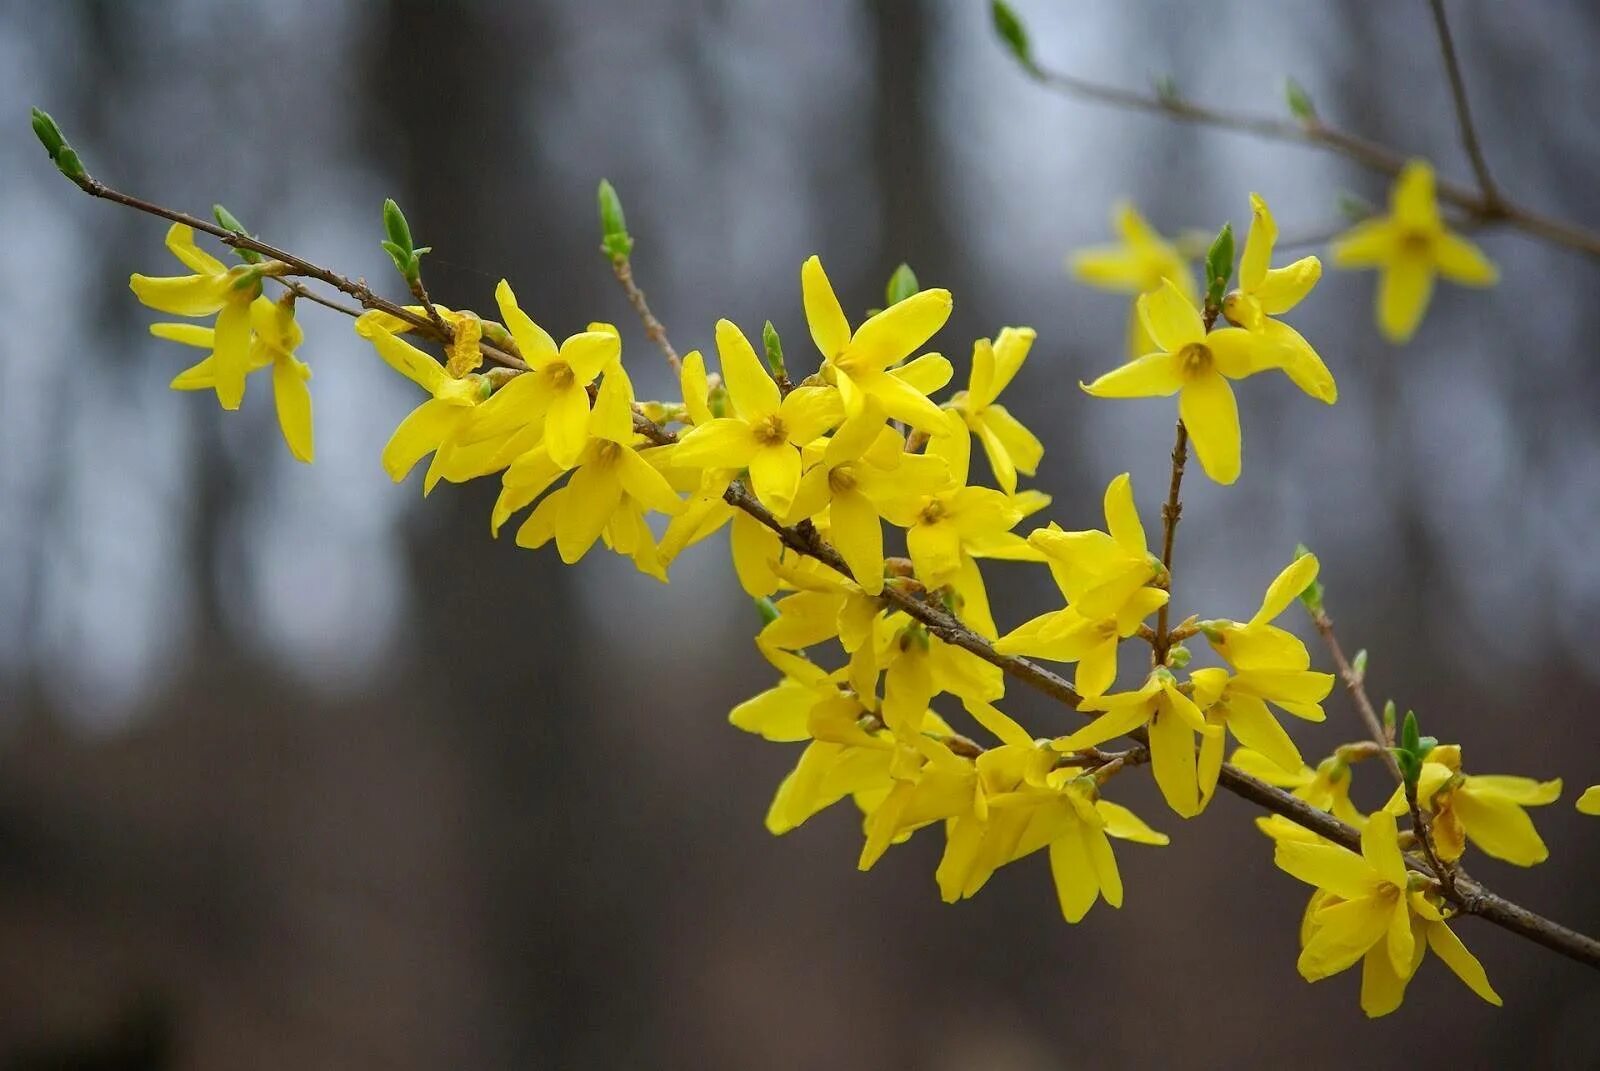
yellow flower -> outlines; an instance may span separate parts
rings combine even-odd
[[[800,449],[830,430],[843,416],[837,391],[830,387],[801,386],[784,397],[740,329],[726,318],[715,325],[723,378],[734,415],[699,423],[679,441],[675,462],[678,466],[749,470],[751,489],[767,508],[780,516],[788,512],[799,486],[802,470]]]
[[[1208,723],[1226,727],[1244,746],[1272,760],[1289,773],[1304,767],[1300,751],[1267,707],[1268,702],[1309,721],[1319,722],[1326,718],[1320,704],[1333,688],[1334,675],[1309,670],[1309,655],[1300,639],[1270,623],[1315,579],[1320,564],[1314,555],[1304,554],[1286,568],[1272,581],[1256,614],[1245,624],[1222,620],[1202,622],[1200,627],[1216,651],[1236,669],[1233,675],[1218,667],[1193,671],[1194,701],[1207,712]],[[1220,770],[1223,742],[1220,736],[1201,757],[1201,798],[1209,800]]]
[[[1461,748],[1457,745],[1438,745],[1428,754],[1417,784],[1418,803],[1432,812],[1429,824],[1436,850],[1446,862],[1461,858],[1468,840],[1491,857],[1522,866],[1531,866],[1547,860],[1549,852],[1524,808],[1554,803],[1562,790],[1561,779],[1540,782],[1530,778],[1505,775],[1466,775],[1461,772]],[[1390,814],[1403,815],[1409,810],[1402,791],[1397,789],[1385,808]]]
[[[1082,389],[1097,397],[1120,398],[1179,395],[1179,411],[1206,474],[1218,483],[1231,484],[1238,478],[1241,465],[1241,437],[1236,401],[1227,380],[1242,378],[1271,366],[1272,347],[1242,328],[1230,327],[1206,331],[1199,309],[1168,279],[1161,288],[1138,298],[1139,311],[1157,349],[1103,375]]]
[[[598,538],[608,533],[607,542],[620,552],[634,554],[641,539],[649,540],[648,530],[641,531],[640,508],[675,515],[683,505],[662,473],[636,449],[632,420],[633,394],[629,378],[619,361],[607,368],[583,434],[588,440],[566,485],[543,498],[518,531],[517,544],[534,550],[554,538],[563,561],[569,564],[579,561]],[[644,559],[648,567],[653,562],[654,540],[648,542]],[[542,478],[556,460],[552,457],[538,468],[538,478]]]
[[[311,397],[307,385],[312,370],[294,355],[304,336],[295,319],[292,308],[259,296],[250,306],[250,322],[254,334],[247,352],[247,373],[271,368],[275,406],[280,428],[292,455],[301,462],[313,462],[314,446]],[[188,324],[160,323],[151,325],[150,332],[158,337],[214,352],[173,379],[171,389],[185,391],[216,389],[215,329]]]
[[[1161,288],[1163,280],[1171,280],[1183,295],[1192,301],[1197,299],[1195,280],[1186,259],[1176,247],[1161,236],[1138,212],[1131,203],[1121,202],[1113,209],[1112,222],[1121,239],[1118,243],[1087,248],[1071,254],[1068,261],[1069,270],[1081,282],[1104,289],[1138,295]],[[1130,360],[1152,351],[1154,346],[1135,303],[1131,309],[1128,336],[1128,356]]]
[[[804,310],[812,337],[824,359],[823,376],[838,386],[847,415],[859,414],[867,397],[875,398],[889,416],[935,434],[943,428],[942,410],[926,397],[926,385],[902,377],[914,364],[892,369],[941,329],[950,314],[952,299],[948,289],[923,290],[868,319],[853,331],[817,256],[810,257],[801,268]],[[948,379],[949,362],[930,354],[916,370],[925,376],[929,369],[943,368]]]
[[[474,417],[467,439],[474,442],[492,439],[543,420],[543,437],[552,459],[564,469],[574,467],[589,441],[588,430],[590,411],[589,385],[620,358],[620,338],[614,330],[591,330],[568,337],[560,346],[520,308],[508,283],[501,279],[495,294],[505,323],[531,371],[518,376],[499,389]]]
[[[1501,1004],[1478,960],[1465,948],[1421,889],[1411,890],[1393,816],[1380,811],[1372,816],[1361,833],[1361,854],[1324,842],[1281,840],[1276,843],[1275,862],[1280,869],[1323,892],[1313,897],[1302,932],[1304,946],[1296,966],[1304,978],[1314,982],[1337,974],[1363,960],[1361,1004],[1368,1017],[1385,1015],[1399,1007],[1406,987],[1430,947],[1471,990],[1493,1005]]]
[[[1359,829],[1365,825],[1366,817],[1348,798],[1353,777],[1352,767],[1336,755],[1324,759],[1315,769],[1302,765],[1298,770],[1286,771],[1277,762],[1242,746],[1234,751],[1231,762],[1244,772],[1277,787],[1289,789],[1293,795]],[[1281,815],[1258,817],[1255,822],[1261,830],[1276,839],[1287,836],[1293,839],[1321,839],[1315,834]]]
[[[1587,788],[1576,802],[1576,809],[1581,813],[1588,815],[1600,815],[1600,785],[1595,785]]]
[[[928,587],[951,586],[963,602],[958,616],[986,637],[997,636],[982,577],[974,559],[988,557],[1012,560],[1039,560],[1040,553],[1010,531],[1026,514],[1015,498],[992,488],[966,486],[972,444],[959,414],[946,412],[944,429],[929,441],[927,455],[943,459],[948,469],[948,484],[925,494],[909,484],[897,489],[897,496],[882,502],[883,516],[895,525],[906,529],[906,544],[917,578]]]
[[[435,359],[384,329],[378,321],[357,319],[356,331],[368,339],[385,362],[428,392],[432,396],[407,415],[386,443],[381,456],[383,467],[395,482],[401,481],[422,457],[433,454],[423,487],[429,493],[440,478],[446,476],[472,411],[488,394],[489,382],[477,374],[453,379]]]
[[[1271,268],[1270,262],[1278,231],[1266,202],[1258,194],[1251,193],[1252,222],[1239,266],[1240,288],[1229,293],[1223,303],[1223,314],[1230,322],[1256,333],[1277,349],[1280,366],[1300,390],[1330,405],[1337,400],[1337,385],[1318,353],[1294,328],[1272,317],[1288,312],[1301,301],[1321,277],[1321,263],[1316,256],[1307,256],[1282,268]]]
[[[871,401],[859,415],[849,418],[823,445],[820,458],[806,468],[784,523],[792,525],[804,519],[826,517],[821,526],[864,590],[875,595],[882,590],[884,559],[880,518],[896,499],[909,495],[928,495],[950,482],[948,462],[934,453],[908,454],[904,437],[884,423],[884,411]],[[816,453],[816,442],[808,452]]]
[[[1156,667],[1137,691],[1106,695],[1085,702],[1080,709],[1106,712],[1079,731],[1052,742],[1057,751],[1070,752],[1094,746],[1148,724],[1149,743],[1153,776],[1169,806],[1181,817],[1194,817],[1200,810],[1195,733],[1205,736],[1221,735],[1221,728],[1207,724],[1199,707],[1179,689],[1173,675],[1164,667]]]
[[[1034,329],[1006,327],[993,342],[982,338],[975,343],[968,389],[957,393],[949,403],[962,417],[970,431],[982,444],[998,485],[1009,495],[1016,491],[1018,472],[1033,477],[1043,454],[1043,445],[1031,432],[995,400],[1012,379],[1026,358],[1036,336]]]
[[[196,245],[192,227],[174,223],[167,233],[166,244],[170,252],[195,274],[177,277],[151,277],[133,273],[129,284],[141,303],[160,311],[193,318],[217,313],[213,342],[211,374],[219,402],[226,409],[237,410],[242,402],[249,365],[252,302],[261,293],[260,278],[283,267],[275,262],[237,265],[231,269]]]
[[[1064,919],[1076,924],[1101,896],[1113,907],[1121,907],[1123,886],[1107,836],[1164,846],[1169,838],[1156,832],[1126,808],[1098,797],[1098,791],[1072,766],[1056,768],[1053,753],[1038,746],[1018,724],[988,704],[966,703],[967,710],[1005,744],[986,751],[975,760],[978,805],[954,818],[947,826],[947,845],[935,875],[946,903],[975,895],[998,868],[1048,847],[1052,875]]]
[[[1103,503],[1109,532],[1088,531],[1068,533],[1053,529],[1036,530],[1028,541],[1044,553],[1057,585],[1069,605],[1033,618],[997,641],[998,651],[1078,664],[1074,687],[1089,700],[1103,695],[1114,683],[1119,640],[1135,635],[1144,619],[1168,602],[1168,592],[1144,585],[1156,578],[1160,565],[1148,552],[1143,528],[1134,505],[1129,474],[1119,475],[1108,486]]]
[[[1342,268],[1377,268],[1381,271],[1377,297],[1377,322],[1385,337],[1400,343],[1410,339],[1428,306],[1436,274],[1459,284],[1476,287],[1493,286],[1498,280],[1498,271],[1476,245],[1445,227],[1438,208],[1433,170],[1425,160],[1410,160],[1391,189],[1390,215],[1360,223],[1335,241],[1331,249],[1335,265]]]

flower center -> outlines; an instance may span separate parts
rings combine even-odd
[[[930,525],[938,523],[946,515],[947,509],[945,503],[940,499],[930,499],[922,509],[920,515],[921,523]]]
[[[1192,343],[1183,347],[1178,354],[1178,360],[1181,372],[1187,378],[1193,378],[1211,369],[1213,364],[1213,356],[1208,347],[1201,343]]]
[[[752,431],[757,441],[765,445],[777,445],[787,441],[786,429],[780,417],[775,413],[762,418],[752,425]]]
[[[557,361],[546,366],[546,374],[551,385],[559,389],[569,388],[575,382],[575,374],[569,364]]]
[[[1431,251],[1433,240],[1428,233],[1418,230],[1404,232],[1400,239],[1400,246],[1403,252],[1411,254],[1425,254]]]
[[[829,471],[828,480],[831,492],[842,493],[854,490],[857,485],[857,480],[847,466],[840,466]]]
[[[598,444],[595,457],[598,464],[607,465],[614,463],[620,455],[621,449],[619,444],[610,440],[601,440]]]

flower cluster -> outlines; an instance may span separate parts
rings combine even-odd
[[[733,321],[716,321],[714,368],[698,350],[683,356],[675,400],[637,399],[615,326],[593,322],[559,342],[526,312],[506,280],[495,289],[498,319],[429,303],[402,215],[391,202],[385,220],[420,305],[375,307],[354,324],[382,360],[425,393],[382,449],[382,467],[397,482],[428,457],[423,488],[498,476],[492,533],[526,510],[514,539],[577,563],[599,543],[663,582],[680,552],[726,527],[737,580],[763,611],[756,644],[778,681],[731,710],[732,725],[772,742],[804,745],[767,809],[766,828],[781,835],[848,797],[862,814],[862,871],[926,826],[945,835],[934,881],[946,902],[974,896],[998,868],[1044,851],[1063,918],[1078,923],[1099,899],[1117,908],[1125,894],[1111,840],[1163,846],[1169,839],[1105,794],[1116,775],[1148,763],[1166,805],[1181,819],[1204,812],[1223,777],[1228,737],[1237,740],[1232,775],[1259,779],[1360,832],[1360,854],[1279,815],[1259,820],[1282,869],[1315,887],[1302,930],[1301,974],[1314,981],[1363,962],[1362,1007],[1372,1016],[1393,1011],[1429,948],[1484,999],[1499,1002],[1481,967],[1450,930],[1447,884],[1468,843],[1497,858],[1530,866],[1548,855],[1523,808],[1555,800],[1561,782],[1462,773],[1460,749],[1408,732],[1396,754],[1410,773],[1389,803],[1368,816],[1350,798],[1353,765],[1383,752],[1382,744],[1344,745],[1312,768],[1279,716],[1319,723],[1336,677],[1313,669],[1305,643],[1278,622],[1294,602],[1319,600],[1318,558],[1302,551],[1270,581],[1257,609],[1243,620],[1195,615],[1169,625],[1170,561],[1152,550],[1128,474],[1111,478],[1104,495],[1104,529],[1068,530],[1053,522],[1017,531],[1051,499],[1018,483],[1037,472],[1045,447],[998,399],[1030,357],[1036,332],[1014,325],[973,343],[967,386],[936,402],[955,374],[951,361],[925,349],[950,316],[952,296],[897,272],[886,307],[853,324],[816,256],[800,269],[802,308],[819,356],[816,371],[793,383],[770,323],[760,352]],[[1235,272],[1228,233],[1208,255],[1203,301],[1181,250],[1161,239],[1129,206],[1118,210],[1124,245],[1077,256],[1081,277],[1136,293],[1133,358],[1082,387],[1094,397],[1178,396],[1179,451],[1191,440],[1205,473],[1222,485],[1241,475],[1242,432],[1231,382],[1276,369],[1314,399],[1334,404],[1338,387],[1316,349],[1284,320],[1321,278],[1316,256],[1272,267],[1277,228],[1265,200],[1252,194],[1250,230]],[[282,430],[296,458],[311,460],[311,418],[291,283],[278,303],[261,295],[262,280],[288,275],[287,264],[255,258],[231,269],[198,248],[188,226],[173,226],[167,245],[195,275],[131,282],[144,303],[181,316],[216,316],[215,326],[155,324],[156,335],[211,351],[172,386],[215,390],[225,408],[239,406],[248,373],[270,367]],[[1461,275],[1462,245],[1427,216],[1421,171],[1409,171],[1396,198],[1396,222],[1369,224],[1354,245],[1410,279],[1424,233],[1430,265]],[[1076,667],[1055,689],[1089,720],[1040,738],[1002,710],[1009,669],[1022,658]],[[991,608],[981,562],[1044,564],[1062,605],[1002,631]],[[601,187],[609,256],[627,256],[613,190]],[[1420,843],[1437,854],[1434,870],[1412,869],[1403,851]],[[1129,641],[1148,645],[1148,665],[1125,676]],[[973,440],[981,447],[993,487],[972,471]],[[1205,641],[1213,664],[1194,666],[1189,641]],[[1179,468],[1163,522],[1169,551]],[[430,355],[418,334],[444,340],[442,356]],[[1579,809],[1598,810],[1592,788]]]

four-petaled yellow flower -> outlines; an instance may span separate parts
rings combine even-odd
[[[741,330],[726,318],[716,324],[716,338],[727,395],[735,414],[698,424],[680,440],[674,462],[680,466],[726,469],[749,468],[751,490],[774,514],[787,514],[798,490],[802,473],[801,449],[835,426],[844,417],[837,390],[829,387],[802,385],[784,397]]]
[[[1341,268],[1377,268],[1381,271],[1376,302],[1377,324],[1390,341],[1403,342],[1411,337],[1428,307],[1436,274],[1468,287],[1488,287],[1498,282],[1498,271],[1475,244],[1445,227],[1436,198],[1434,173],[1428,162],[1419,159],[1408,162],[1392,187],[1389,216],[1362,222],[1332,243],[1334,265]]]
[[[923,385],[896,375],[893,367],[910,356],[943,326],[953,306],[948,289],[926,289],[874,315],[853,331],[818,257],[812,256],[802,266],[802,287],[805,312],[811,336],[825,360],[822,375],[838,386],[847,415],[859,414],[868,396],[875,398],[889,416],[935,434],[943,429],[942,411],[926,395]],[[939,357],[937,363],[948,369],[948,362]]]
[[[621,342],[614,330],[591,330],[568,337],[558,348],[553,339],[521,309],[508,282],[501,279],[495,294],[505,323],[531,370],[505,384],[475,415],[468,433],[469,441],[489,440],[543,420],[543,439],[553,460],[564,469],[573,467],[589,441],[590,384],[619,359]]]
[[[250,321],[253,334],[247,355],[247,373],[270,368],[278,423],[291,453],[297,460],[309,463],[315,458],[311,398],[307,384],[312,370],[294,354],[304,338],[290,306],[259,297],[250,305]],[[169,385],[176,391],[216,390],[215,330],[197,325],[158,322],[149,329],[157,337],[212,351],[211,355],[180,373]]]
[[[1191,698],[1182,692],[1167,667],[1156,667],[1137,691],[1106,695],[1084,702],[1080,709],[1087,711],[1106,711],[1087,726],[1052,743],[1057,750],[1069,752],[1091,747],[1123,735],[1147,723],[1152,771],[1167,804],[1181,817],[1194,817],[1201,809],[1195,736],[1221,736],[1222,728],[1206,723],[1203,713]]]
[[[1197,299],[1196,284],[1187,259],[1175,245],[1164,238],[1143,218],[1131,203],[1121,202],[1113,208],[1112,223],[1121,240],[1117,243],[1086,248],[1075,252],[1068,258],[1068,268],[1078,280],[1096,287],[1137,296],[1158,289],[1164,280],[1171,280],[1183,295],[1192,301]],[[1150,352],[1154,347],[1136,304],[1131,304],[1127,355],[1130,360]]]
[[[1330,405],[1337,401],[1337,387],[1333,377],[1316,351],[1294,328],[1274,318],[1296,307],[1321,277],[1321,261],[1315,256],[1306,256],[1282,268],[1272,268],[1270,262],[1278,231],[1266,202],[1258,194],[1251,193],[1252,221],[1239,266],[1239,288],[1228,294],[1223,303],[1223,314],[1230,322],[1256,333],[1277,349],[1276,360],[1292,381],[1304,392]]]
[[[1366,816],[1354,806],[1349,796],[1353,775],[1351,766],[1337,755],[1322,760],[1315,769],[1305,765],[1294,771],[1286,771],[1277,762],[1247,748],[1235,749],[1231,762],[1244,772],[1274,786],[1289,789],[1294,796],[1321,810],[1327,811],[1358,830],[1365,826]],[[1265,833],[1275,839],[1318,839],[1317,835],[1281,815],[1257,817],[1256,824]]]
[[[1440,858],[1452,863],[1463,855],[1467,840],[1492,857],[1524,867],[1544,862],[1549,852],[1524,808],[1554,803],[1562,790],[1561,779],[1542,782],[1526,777],[1503,775],[1468,775],[1461,772],[1461,748],[1457,745],[1440,745],[1432,749],[1423,765],[1417,787],[1418,803],[1432,813],[1428,824]],[[1385,809],[1395,815],[1407,814],[1408,804],[1398,788]]]
[[[1168,602],[1168,591],[1147,586],[1160,572],[1160,563],[1148,553],[1145,534],[1133,501],[1130,476],[1122,473],[1109,484],[1103,500],[1108,531],[1063,532],[1058,529],[1037,529],[1028,540],[1044,554],[1053,576],[1068,606],[1033,618],[998,640],[995,646],[1002,653],[1019,654],[1078,664],[1074,686],[1088,700],[1102,696],[1115,681],[1118,642],[1135,634],[1145,618]]]
[[[1206,474],[1220,484],[1232,484],[1240,474],[1242,446],[1237,404],[1228,380],[1242,378],[1272,366],[1273,347],[1243,328],[1231,327],[1206,331],[1199,309],[1168,279],[1159,289],[1138,298],[1139,311],[1157,349],[1082,386],[1085,391],[1097,397],[1124,398],[1179,395],[1179,411]]]
[[[1471,990],[1496,1007],[1501,1003],[1478,960],[1462,945],[1422,887],[1413,888],[1399,847],[1396,823],[1391,815],[1383,812],[1373,814],[1361,833],[1361,855],[1331,843],[1279,839],[1274,860],[1281,869],[1321,891],[1312,898],[1302,930],[1303,949],[1296,967],[1309,982],[1325,979],[1363,961],[1361,1006],[1369,1017],[1385,1015],[1399,1007],[1406,987],[1430,947]]]
[[[195,274],[176,277],[150,277],[136,273],[130,277],[130,287],[142,303],[163,312],[192,318],[216,314],[212,374],[219,403],[226,409],[237,410],[242,402],[249,365],[251,326],[250,305],[261,292],[260,277],[277,273],[283,266],[274,261],[228,267],[196,245],[193,229],[177,222],[167,231],[166,244],[170,252]]]
[[[1036,336],[1032,328],[1006,327],[994,340],[980,339],[975,343],[968,389],[957,393],[949,404],[962,418],[983,447],[998,485],[1008,494],[1016,493],[1017,473],[1033,477],[1043,454],[1043,447],[1037,437],[995,400],[1012,379],[1026,358]]]

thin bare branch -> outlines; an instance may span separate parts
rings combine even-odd
[[[1439,39],[1450,85],[1462,140],[1478,181],[1479,189],[1485,205],[1498,206],[1501,202],[1500,194],[1490,174],[1471,115],[1463,77],[1442,0],[1430,0],[1430,9]]]

